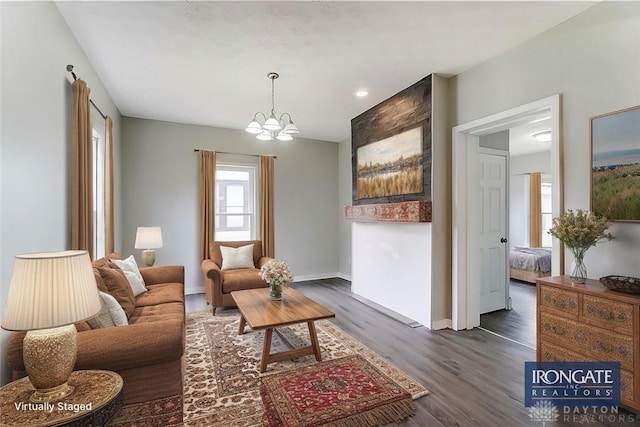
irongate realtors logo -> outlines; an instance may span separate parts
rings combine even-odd
[[[620,362],[525,362],[525,406],[530,407],[543,400],[557,406],[583,406],[587,405],[608,406],[618,406],[620,402]]]

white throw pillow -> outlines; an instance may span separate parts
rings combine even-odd
[[[220,247],[222,258],[222,263],[221,270],[241,269],[248,268],[255,268],[253,260],[253,250],[254,244],[248,245],[236,248],[221,246]]]
[[[97,315],[87,321],[91,327],[95,329],[113,326],[121,326],[128,325],[128,321],[124,311],[116,299],[112,296],[99,290],[100,301],[101,303],[101,308]]]
[[[112,260],[123,272],[132,289],[134,296],[137,296],[147,291],[147,289],[134,257],[132,255],[127,258],[123,260]]]

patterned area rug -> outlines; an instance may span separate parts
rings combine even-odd
[[[186,358],[184,393],[184,425],[210,427],[248,427],[269,425],[260,394],[261,379],[277,373],[287,372],[300,367],[318,365],[313,355],[270,364],[265,374],[260,374],[259,367],[264,331],[252,331],[248,326],[244,335],[237,335],[240,315],[236,309],[213,315],[209,312],[192,314],[187,317]],[[359,354],[415,399],[429,393],[426,389],[370,349],[347,334],[327,320],[315,322],[323,360],[328,361],[351,355]],[[310,345],[306,323],[281,328],[273,335],[272,352],[288,350],[287,342],[296,347]]]
[[[271,375],[262,379],[260,390],[267,418],[271,427],[374,427],[402,421],[414,413],[411,394],[402,388],[359,355],[351,355],[346,357]]]

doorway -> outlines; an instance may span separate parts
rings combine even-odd
[[[481,225],[475,214],[480,204],[479,194],[475,191],[479,169],[479,140],[481,136],[503,131],[524,123],[541,114],[548,115],[550,119],[551,145],[551,155],[552,216],[559,216],[562,209],[560,108],[561,99],[559,94],[458,126],[453,129],[452,196],[453,205],[452,228],[452,328],[456,330],[475,328],[480,325],[480,311],[479,307],[482,263],[478,254],[480,245],[479,238]],[[553,241],[552,275],[563,271],[563,258],[558,241]]]

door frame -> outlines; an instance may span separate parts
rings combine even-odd
[[[562,177],[561,95],[557,94],[539,100],[457,126],[452,129],[452,326],[453,330],[471,329],[480,325],[479,302],[479,286],[480,262],[478,255],[478,236],[479,225],[477,217],[473,213],[479,205],[479,198],[477,192],[471,190],[475,187],[479,166],[479,137],[505,130],[520,124],[532,115],[548,112],[550,116],[552,141],[551,146],[552,200],[552,217],[558,217],[563,210]],[[554,238],[552,252],[552,274],[556,275],[564,270],[564,255],[558,240]]]

